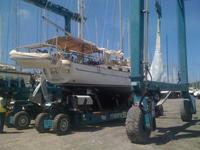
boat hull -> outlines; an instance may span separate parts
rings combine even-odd
[[[26,53],[19,52],[19,53],[15,52],[15,55],[10,58],[13,58],[20,65],[23,67],[27,68],[38,68],[43,69],[44,76],[49,82],[57,84],[61,84],[70,86],[87,87],[110,89],[114,90],[119,89],[121,89],[118,91],[122,91],[124,89],[130,89],[130,86],[129,71],[123,71],[116,67],[115,69],[106,66],[94,65],[83,64],[75,63],[71,61],[65,59],[61,60],[53,61],[52,57],[50,60],[49,56],[45,55],[43,57],[39,54],[36,55],[31,53],[30,54]]]
[[[45,69],[44,73],[46,77],[46,79],[53,83],[62,83],[75,84],[86,85],[84,84],[92,85],[96,85],[96,84],[100,85],[104,86],[102,85],[122,86],[126,86],[130,85],[129,72],[126,72],[109,69],[98,66],[92,66],[80,64],[73,63],[71,62],[70,64],[66,65],[61,64],[60,67],[54,67]]]

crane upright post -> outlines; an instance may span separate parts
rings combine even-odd
[[[178,20],[179,30],[178,34],[179,48],[179,57],[180,83],[178,84],[166,83],[154,81],[146,81],[144,74],[144,48],[146,43],[144,39],[145,35],[147,35],[147,30],[144,30],[145,22],[145,12],[147,11],[145,5],[145,0],[131,0],[130,3],[129,34],[130,32],[129,40],[131,56],[131,72],[130,76],[131,80],[132,96],[132,105],[129,110],[127,114],[126,121],[126,130],[128,138],[133,142],[138,143],[142,143],[146,142],[150,135],[151,131],[156,129],[156,114],[159,116],[163,114],[163,110],[162,103],[160,104],[158,103],[162,101],[160,97],[160,92],[165,90],[170,91],[179,91],[183,94],[181,94],[183,102],[181,104],[181,117],[182,121],[189,122],[192,120],[192,114],[196,114],[196,108],[195,99],[189,94],[188,87],[188,78],[186,44],[185,21],[184,4],[184,0],[177,0],[178,4]],[[159,7],[157,7],[158,14],[161,18],[161,13]],[[148,73],[148,67],[147,70]]]
[[[179,59],[179,68],[180,82],[183,83],[188,83],[188,75],[187,58],[187,50],[186,39],[186,35],[185,18],[185,11],[184,0],[177,0],[178,5],[176,6],[178,6],[177,11],[178,9],[178,41],[179,45],[178,43]]]

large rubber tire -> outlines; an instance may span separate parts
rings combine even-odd
[[[144,117],[143,113],[139,107],[131,107],[128,112],[127,114],[126,123],[126,125],[125,123],[127,135],[131,142],[140,144],[145,143],[147,142],[151,133],[151,130],[146,130],[144,126]]]
[[[164,112],[163,105],[157,105],[159,106],[155,106],[155,117],[159,117],[164,115]]]
[[[191,122],[192,120],[192,116],[191,109],[192,105],[191,107],[191,101],[189,100],[183,100],[181,103],[180,108],[180,112],[182,121],[187,122]]]
[[[54,132],[58,135],[63,135],[68,133],[70,125],[70,121],[68,115],[64,114],[59,114],[55,116],[53,123],[53,128]]]
[[[26,129],[29,127],[30,121],[31,120],[29,114],[28,113],[24,111],[19,111],[21,112],[16,113],[13,118],[13,123],[15,127],[19,130]]]
[[[49,117],[48,113],[41,113],[36,117],[35,122],[35,126],[36,130],[40,133],[45,133],[49,131],[49,129],[44,128],[44,120],[49,119]]]

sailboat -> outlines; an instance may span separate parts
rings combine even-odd
[[[26,68],[37,68],[41,69],[46,80],[52,83],[65,85],[69,87],[69,86],[84,87],[90,87],[100,89],[105,89],[110,91],[125,92],[130,92],[130,81],[129,77],[130,71],[130,67],[127,60],[122,58],[125,56],[121,50],[116,51],[98,47],[92,43],[82,39],[82,35],[78,38],[74,37],[69,33],[65,36],[60,36],[52,38],[48,40],[44,43],[34,44],[20,47],[15,50],[11,50],[9,54],[11,59],[15,60],[21,67]],[[22,52],[21,49],[26,49],[26,52]],[[81,28],[84,25],[80,25]]]
[[[46,44],[37,44],[26,46],[20,48],[25,48],[33,52],[22,52],[14,50],[10,51],[10,58],[15,60],[21,67],[26,68],[37,68],[42,69],[45,77],[49,82],[59,84],[73,84],[73,86],[86,86],[116,88],[130,88],[130,81],[129,76],[130,68],[127,64],[128,61],[122,60],[123,54],[121,51],[112,51],[102,48],[98,48],[93,44],[68,35],[68,36],[57,37],[48,40]],[[114,57],[118,59],[112,60],[111,58]]]

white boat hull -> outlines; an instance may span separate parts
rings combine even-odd
[[[72,63],[72,62],[68,65],[62,65],[59,67],[54,67],[45,69],[44,73],[46,77],[47,80],[53,83],[68,83],[79,84],[83,84],[94,85],[92,84],[99,85],[104,85],[123,86],[128,86],[130,85],[129,72],[126,72],[109,69],[98,66],[91,66],[80,64]]]
[[[18,52],[20,53],[15,52],[15,55],[10,54],[12,59],[16,60],[17,63],[23,67],[27,68],[39,68],[43,69],[44,75],[47,80],[52,83],[61,84],[85,85],[98,87],[96,86],[108,87],[112,86],[113,87],[130,87],[129,71],[122,71],[106,68],[108,67],[97,65],[88,65],[75,63],[68,60],[59,60],[55,62],[57,63],[53,63],[52,59],[50,59],[45,54],[43,58],[39,53],[36,55],[26,53],[26,57],[23,52]],[[38,55],[39,57],[36,56]]]

